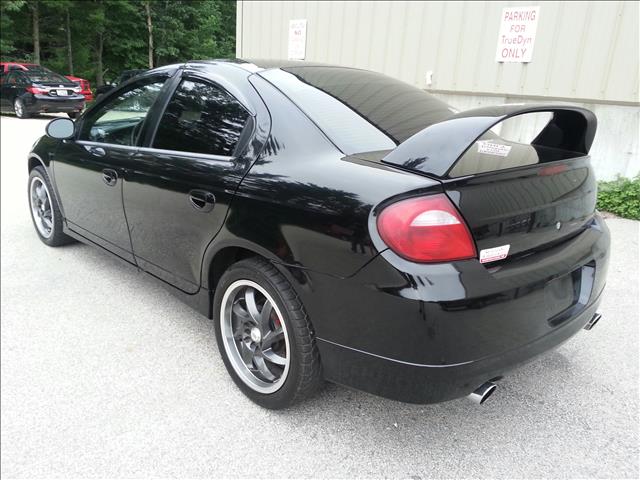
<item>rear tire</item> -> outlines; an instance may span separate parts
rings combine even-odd
[[[234,263],[223,275],[216,288],[214,299],[215,332],[219,350],[229,374],[243,393],[260,406],[271,409],[282,409],[314,394],[322,386],[321,364],[313,330],[304,307],[289,282],[272,264],[261,258],[254,257]]]
[[[63,219],[48,176],[43,166],[37,166],[30,172],[28,186],[29,203],[32,220],[37,234],[41,241],[52,248],[74,242],[72,238],[63,233]]]
[[[17,117],[23,119],[28,118],[31,116],[27,111],[22,100],[18,98],[17,97],[14,101],[14,111]]]
[[[81,112],[68,112],[67,114],[71,119],[75,119],[79,116]]]

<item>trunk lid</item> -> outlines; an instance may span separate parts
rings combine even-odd
[[[64,97],[78,95],[80,94],[81,87],[76,83],[69,81],[65,82],[42,82],[34,83],[33,87],[45,93],[46,95],[54,97]]]
[[[597,186],[588,154],[596,129],[596,119],[592,112],[582,108],[562,105],[511,105],[469,110],[430,126],[408,139],[386,155],[383,161],[413,172],[429,176],[440,181],[445,192],[457,207],[467,223],[477,246],[479,259],[483,263],[491,263],[545,249],[574,236],[589,226],[595,213]],[[548,121],[530,145],[508,141],[492,132],[492,128],[510,118],[531,113],[551,114]]]
[[[476,243],[481,263],[488,263],[518,256],[551,247],[561,241],[571,238],[589,226],[595,212],[597,186],[588,156],[579,156],[552,162],[519,167],[505,171],[490,172],[474,175],[461,179],[443,182],[444,190],[456,205],[467,222]]]

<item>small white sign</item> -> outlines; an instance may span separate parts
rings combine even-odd
[[[492,155],[505,157],[509,154],[512,147],[507,145],[504,145],[490,141],[478,141],[478,152],[480,153]]]
[[[288,48],[288,58],[295,60],[304,60],[306,55],[306,35],[307,19],[299,19],[297,20],[290,20],[289,25]]]
[[[479,259],[481,263],[486,263],[501,260],[507,257],[510,248],[509,244],[501,246],[482,250],[481,249]]]
[[[508,7],[503,9],[496,53],[496,62],[531,62],[533,51],[539,15],[540,6],[532,6],[530,7]]]

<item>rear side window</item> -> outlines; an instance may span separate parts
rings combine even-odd
[[[6,83],[11,85],[15,85],[16,84],[18,79],[18,75],[15,73],[9,73],[6,78]]]
[[[153,148],[225,156],[232,156],[249,115],[248,113],[236,99],[224,90],[212,84],[200,80],[184,79],[177,89],[160,121],[154,142]]]

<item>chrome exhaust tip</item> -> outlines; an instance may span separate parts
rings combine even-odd
[[[601,314],[599,313],[595,313],[591,319],[589,321],[583,328],[588,331],[592,329],[601,318]]]
[[[496,383],[490,382],[485,382],[467,397],[473,402],[480,405],[482,404],[493,394],[497,387]]]

